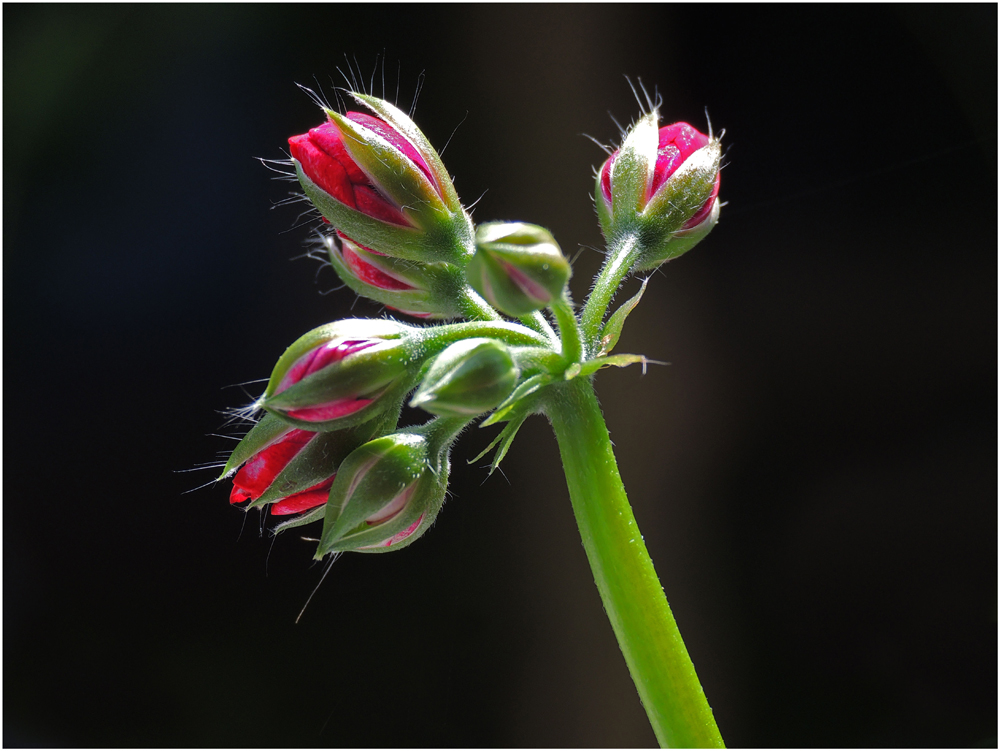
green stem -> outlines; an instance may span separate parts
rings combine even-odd
[[[527,327],[547,337],[551,341],[553,345],[557,344],[559,340],[557,335],[541,311],[536,311],[527,315],[519,317],[518,320]]]
[[[579,325],[574,312],[572,303],[566,290],[551,306],[559,328],[559,333],[562,345],[562,354],[568,364],[581,362],[583,354],[583,342]]]
[[[660,745],[666,747],[723,747],[723,741],[635,521],[620,477],[603,415],[589,379],[576,378],[555,389],[544,407],[555,431],[567,479],[573,509],[599,592],[629,669]]]
[[[609,249],[604,265],[595,281],[593,289],[584,308],[581,319],[583,334],[589,347],[593,347],[598,339],[603,321],[610,303],[622,282],[630,271],[632,264],[631,256],[637,247],[638,239],[636,235],[632,234],[623,237]]]
[[[499,320],[501,321],[472,321],[453,324],[444,324],[419,330],[411,335],[418,340],[447,344],[464,339],[475,337],[495,338],[509,345],[522,346],[547,347],[549,343],[546,337],[530,329],[515,323]]]
[[[468,286],[463,281],[461,291],[456,294],[463,316],[472,321],[499,321],[503,319],[485,299]]]

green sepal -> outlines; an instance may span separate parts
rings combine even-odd
[[[343,144],[358,166],[369,176],[379,189],[396,203],[416,223],[423,227],[435,224],[439,219],[445,219],[450,212],[439,194],[436,186],[411,159],[396,147],[376,133],[332,110],[326,110],[327,115],[337,126],[343,135]]]
[[[312,509],[302,514],[292,517],[287,520],[280,523],[273,530],[273,534],[277,535],[285,530],[309,524],[323,519],[327,508],[323,505]]]
[[[404,510],[390,520],[381,524],[369,525],[363,522],[346,531],[340,536],[325,544],[327,538],[323,538],[317,551],[317,558],[329,552],[345,551],[358,552],[382,552],[393,551],[402,546],[402,542],[415,540],[427,525],[423,524],[406,539],[388,548],[379,549],[374,547],[385,540],[404,530],[417,521],[425,510],[411,498]],[[419,480],[413,494],[425,494],[433,485],[433,477],[428,476]],[[367,546],[374,546],[366,550],[359,549]],[[321,555],[319,550],[326,550]]]
[[[613,219],[616,224],[626,222],[637,213],[642,211],[648,194],[656,161],[658,144],[658,116],[656,111],[643,116],[628,133],[611,168],[612,208]]]
[[[376,544],[406,529],[423,515],[420,525],[407,537],[389,546],[355,547],[357,544],[372,545],[372,542],[359,538],[351,538],[352,546],[348,549],[360,553],[382,553],[396,551],[413,543],[419,538],[433,525],[445,502],[450,466],[446,459],[435,473],[430,473],[424,478],[429,482],[422,488],[420,504],[424,508],[418,513],[408,510],[406,518],[391,520],[397,530],[390,532],[388,525],[377,528],[384,536],[374,541]]]
[[[481,423],[480,427],[485,427],[503,421],[510,412],[517,406],[519,402],[555,380],[555,376],[545,373],[541,373],[527,379],[518,386],[505,401],[501,403],[487,419]]]
[[[419,331],[414,327],[395,321],[384,319],[344,319],[316,327],[300,337],[287,348],[275,365],[265,391],[265,396],[271,395],[294,363],[308,352],[337,338],[368,338],[392,341],[400,339],[412,332]]]
[[[443,198],[451,211],[458,212],[462,210],[461,205],[450,176],[437,152],[414,122],[400,110],[384,100],[355,92],[350,92],[355,99],[369,108],[413,144],[424,159],[432,173]]]
[[[648,248],[643,248],[634,268],[635,272],[653,270],[666,261],[676,258],[690,250],[709,234],[718,221],[720,210],[720,203],[716,200],[710,213],[700,224],[694,227],[676,232],[657,243],[650,243]]]
[[[263,404],[266,409],[283,411],[310,407],[342,398],[365,397],[378,393],[402,375],[406,370],[407,355],[406,348],[395,342],[383,342],[362,350],[307,376],[279,393],[268,396]]]
[[[600,343],[601,347],[598,355],[605,355],[614,349],[621,335],[627,317],[640,301],[648,283],[648,279],[643,279],[641,287],[638,293],[621,305],[604,325],[600,333]]]
[[[416,384],[419,379],[408,375],[397,380],[383,391],[368,395],[373,401],[365,407],[345,416],[326,421],[308,421],[293,417],[267,404],[262,406],[272,412],[281,420],[292,426],[306,430],[326,432],[347,429],[377,418],[394,409],[398,412],[405,396]]]
[[[399,340],[415,329],[402,323],[385,319],[345,319],[315,328],[300,337],[287,348],[275,365],[265,391],[264,400],[268,402],[275,400],[274,392],[293,364],[310,351],[338,338],[351,339],[380,339],[385,341],[351,355],[346,360],[328,367],[324,371],[338,371],[344,369],[337,366],[343,363],[369,363],[376,355],[382,360],[388,359],[383,354],[386,350],[399,346]],[[308,376],[280,394],[281,402],[290,406],[308,406],[310,402],[303,402],[299,399],[289,400],[286,394],[326,374],[322,371]],[[313,389],[299,389],[299,392],[311,392]],[[340,394],[335,394],[330,398],[336,398]]]
[[[642,212],[644,219],[656,222],[665,232],[675,232],[703,206],[710,196],[720,169],[721,157],[721,142],[713,139],[705,146],[691,154],[650,198]]]
[[[293,159],[299,181],[306,195],[330,224],[361,244],[399,258],[425,262],[444,261],[463,263],[463,259],[472,253],[472,232],[467,216],[453,217],[451,221],[430,231],[396,225],[373,218],[342,203],[325,192],[304,173],[298,161]]]
[[[270,413],[265,413],[262,417],[240,441],[231,454],[222,472],[216,480],[221,480],[234,472],[249,459],[274,442],[293,428]]]

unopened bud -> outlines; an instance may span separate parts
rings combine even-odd
[[[466,273],[471,286],[501,312],[514,317],[525,315],[548,306],[561,295],[571,275],[571,267],[550,232],[538,226],[519,222],[499,222],[480,225],[476,232],[476,253],[467,266]]]
[[[641,118],[629,133],[622,145],[604,164],[598,173],[595,197],[598,216],[606,238],[611,243],[628,234],[636,234],[642,250],[633,267],[635,271],[648,270],[689,250],[711,231],[720,217],[718,196],[721,147],[717,139],[704,135],[686,123],[675,123],[656,130],[657,116],[655,112]]]
[[[509,349],[502,343],[488,338],[473,338],[454,343],[445,349],[433,362],[426,376],[410,402],[410,407],[418,407],[437,415],[451,417],[473,417],[494,408],[510,395],[517,383],[520,372],[514,362]]]
[[[410,363],[405,338],[410,328],[403,324],[386,320],[355,319],[340,321],[317,328],[303,336],[287,349],[274,368],[262,402],[263,407],[295,425],[314,430],[331,430],[361,423],[375,416],[388,407],[394,397],[401,397],[407,385],[405,377]]]
[[[431,467],[428,441],[424,436],[412,433],[395,433],[366,443],[349,455],[342,464],[332,487],[323,531],[316,557],[321,558],[328,553],[340,551],[382,552],[409,544],[423,533],[431,525],[443,503],[447,477],[447,470],[434,472]]]
[[[383,254],[414,260],[459,262],[471,252],[471,220],[462,208],[447,171],[429,141],[403,112],[381,99],[353,93],[359,102],[371,108],[379,117],[354,111],[343,115],[327,109],[328,122],[288,140],[302,188],[329,223],[363,245]]]
[[[338,467],[348,454],[376,434],[380,426],[375,423],[366,423],[350,429],[330,432],[315,432],[293,428],[269,413],[263,417],[238,444],[224,470],[223,477],[235,474],[229,501],[234,504],[250,501],[250,508],[269,504],[270,515],[281,516],[296,514],[325,504]]]
[[[422,263],[386,256],[355,242],[338,231],[335,236],[328,236],[325,240],[332,266],[343,281],[358,294],[381,303],[392,309],[421,318],[452,318],[461,315],[455,299],[453,276],[459,273],[454,267],[441,263]]]

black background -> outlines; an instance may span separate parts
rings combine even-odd
[[[297,626],[293,620],[322,573],[294,532],[273,541],[256,517],[229,507],[226,484],[206,487],[211,471],[182,473],[225,452],[221,411],[247,403],[258,386],[230,387],[265,376],[285,346],[311,327],[345,316],[380,314],[379,306],[340,290],[331,271],[299,257],[311,232],[296,206],[270,208],[290,193],[254,157],[283,158],[287,138],[322,120],[296,82],[331,92],[352,65],[381,92],[409,108],[421,70],[427,75],[414,117],[439,149],[453,136],[444,157],[477,221],[518,218],[548,226],[576,261],[572,286],[579,301],[599,265],[601,243],[589,194],[602,153],[583,133],[607,143],[640,112],[624,75],[661,92],[664,118],[726,128],[722,223],[701,246],[655,275],[618,348],[672,363],[666,368],[603,371],[597,384],[636,517],[729,746],[995,746],[997,714],[996,443],[996,6],[571,6],[40,6],[4,4],[4,746],[641,746],[655,743],[591,580],[547,424],[533,417],[497,475],[467,463],[496,430],[470,431],[456,448],[451,497],[434,530],[399,554],[341,558]]]

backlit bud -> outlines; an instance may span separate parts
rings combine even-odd
[[[248,460],[234,477],[230,500],[232,504],[258,500],[265,494],[275,481],[314,440],[327,434],[291,429],[276,442],[268,446]],[[314,483],[302,485],[296,482],[287,494],[281,495],[271,508],[271,514],[290,514],[307,510],[326,503],[330,487],[335,475],[336,465]]]
[[[225,468],[223,477],[235,473],[229,501],[234,504],[250,501],[250,508],[270,504],[270,514],[277,516],[297,514],[325,504],[338,467],[348,454],[375,434],[379,426],[373,423],[363,424],[352,429],[322,433],[292,428],[272,415],[265,415],[238,444]]]
[[[324,239],[332,265],[340,278],[356,293],[386,305],[392,309],[422,318],[450,318],[462,315],[455,303],[454,278],[459,272],[451,266],[440,263],[421,263],[387,256],[359,244],[339,232]]]
[[[428,440],[424,436],[412,433],[395,433],[369,442],[354,451],[343,462],[331,489],[322,536],[316,557],[321,558],[330,552],[345,551],[382,552],[407,545],[421,535],[433,522],[443,503],[447,477],[447,468],[432,469]]]
[[[314,430],[331,430],[358,424],[372,418],[389,407],[408,390],[410,383],[406,377],[411,361],[406,348],[406,335],[411,329],[403,324],[387,320],[353,319],[325,325],[306,334],[289,347],[276,364],[262,401],[262,407],[294,425]]]
[[[327,109],[328,122],[289,140],[290,149],[303,190],[329,223],[357,242],[380,253],[415,260],[459,262],[471,252],[471,221],[461,206],[449,176],[435,150],[411,120],[399,110],[380,99],[354,94],[355,99],[372,109],[379,117],[359,112],[337,113]]]
[[[476,253],[467,266],[466,273],[470,285],[500,311],[511,316],[522,316],[548,306],[561,295],[571,275],[571,267],[550,232],[538,226],[519,222],[499,222],[480,225],[476,232]]]
[[[633,268],[637,270],[648,270],[687,251],[708,234],[718,221],[719,213],[718,195],[721,148],[718,140],[701,133],[686,123],[675,123],[656,130],[657,114],[652,113],[640,119],[627,136],[620,150],[611,155],[598,172],[595,201],[602,230],[610,244],[630,234],[638,238],[640,251]]]
[[[426,376],[410,402],[410,407],[418,407],[437,415],[453,417],[473,417],[494,408],[510,395],[517,383],[520,373],[508,349],[503,343],[488,338],[473,338],[454,343],[445,349],[433,362]]]

